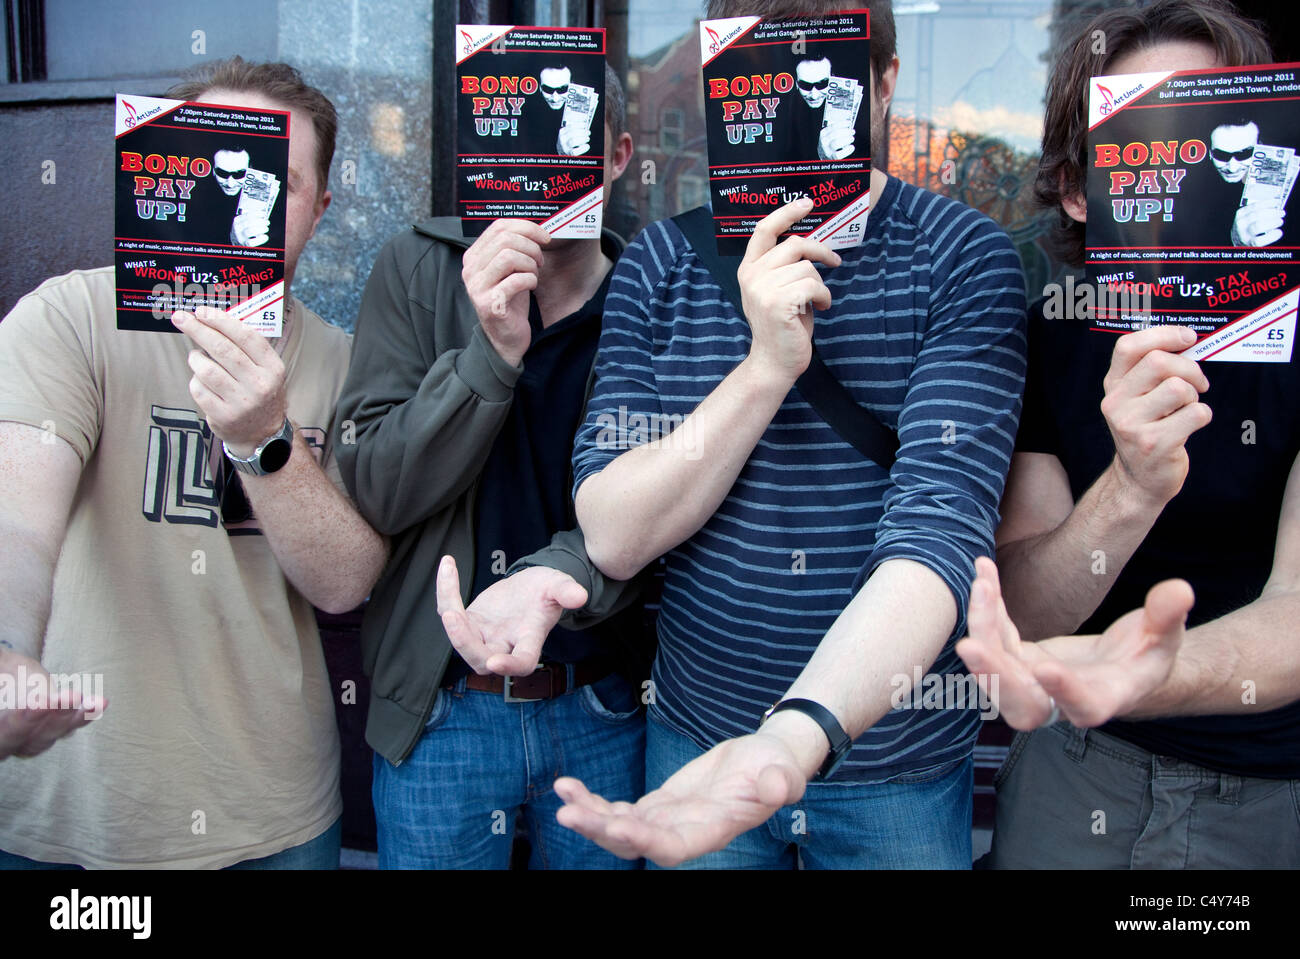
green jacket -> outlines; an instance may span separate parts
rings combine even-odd
[[[463,236],[458,218],[433,218],[394,237],[383,248],[367,282],[356,327],[351,366],[338,403],[336,453],[342,477],[363,514],[376,529],[392,538],[392,557],[371,595],[361,630],[363,664],[372,684],[365,739],[377,752],[395,763],[405,759],[422,733],[453,651],[436,610],[435,579],[441,555],[454,555],[461,574],[462,599],[467,600],[475,558],[474,510],[478,479],[512,402],[514,385],[523,371],[500,358],[482,329],[461,278],[462,254],[471,241]],[[566,627],[586,629],[635,600],[640,583],[607,580],[590,564],[579,529],[557,533],[549,546],[514,565],[547,565],[565,571],[588,590],[589,605],[564,618]],[[605,239],[624,247],[617,235],[605,230]]]

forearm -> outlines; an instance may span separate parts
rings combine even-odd
[[[5,614],[0,619],[0,647],[39,661],[51,606],[53,574],[57,559],[57,549],[52,550],[44,537],[7,517],[0,521],[0,541],[6,545],[0,552],[0,606]]]
[[[617,580],[629,580],[644,566],[693,535],[715,513],[788,393],[791,384],[770,375],[748,357],[666,438],[624,452],[579,487],[575,505],[590,558],[605,575]]]
[[[365,599],[387,560],[387,542],[373,530],[321,469],[300,435],[295,435],[292,457],[282,469],[267,476],[242,475],[241,480],[264,535],[287,578],[314,605],[328,613],[342,613],[354,608]]]
[[[1137,719],[1164,716],[1187,716],[1261,712],[1284,706],[1300,698],[1300,646],[1295,639],[1300,630],[1300,591],[1267,588],[1259,599],[1231,613],[1188,631],[1167,680],[1125,718]]]
[[[1134,491],[1119,478],[1112,463],[1080,499],[1063,523],[1046,533],[998,545],[997,558],[1004,598],[1010,617],[1026,642],[1073,633],[1096,610],[1129,560],[1145,538],[1163,507]]]
[[[849,735],[855,739],[889,712],[897,676],[912,677],[915,665],[928,670],[956,625],[957,609],[953,594],[943,580],[926,566],[911,560],[895,559],[882,563],[835,621],[784,698],[805,698],[818,702],[834,714]],[[791,745],[810,777],[824,761],[828,742],[815,724],[787,721]]]

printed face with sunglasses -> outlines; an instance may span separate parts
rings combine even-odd
[[[1216,128],[1211,135],[1210,142],[1212,161],[1217,171],[1224,181],[1231,183],[1241,183],[1249,171],[1251,158],[1258,143],[1259,131],[1255,123],[1249,122],[1242,125],[1225,124]]]
[[[233,196],[241,192],[250,160],[248,151],[217,150],[213,158],[213,175],[224,194]]]
[[[571,79],[571,70],[566,67],[541,69],[539,76],[540,93],[547,104],[552,110],[559,110],[565,105]]]
[[[823,106],[828,94],[829,80],[832,68],[829,59],[823,58],[819,60],[803,60],[796,67],[796,81],[800,94],[811,109],[818,109]]]

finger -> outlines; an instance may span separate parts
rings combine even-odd
[[[1132,403],[1129,415],[1140,422],[1152,423],[1162,420],[1186,406],[1197,402],[1200,394],[1195,385],[1179,376],[1169,376],[1148,392],[1136,398]]]
[[[537,224],[526,220],[508,218],[494,221],[470,247],[466,252],[466,258],[485,262],[504,246],[511,246],[523,252],[531,253],[535,247],[538,266],[542,263],[540,249],[550,242],[550,235]]]
[[[811,303],[814,308],[824,311],[831,309],[833,301],[829,289],[819,277],[815,279],[800,280],[783,288],[789,298],[790,303],[799,308],[794,311],[802,315],[806,310],[806,304]]]
[[[438,611],[448,638],[454,648],[476,673],[482,675],[488,672],[484,664],[490,652],[465,610],[461,599],[458,573],[454,557],[445,554],[439,566],[435,586]]]
[[[521,293],[536,289],[539,282],[539,275],[535,272],[516,273],[502,280],[493,290],[490,297],[493,302],[509,303],[513,298]]]
[[[653,845],[653,831],[631,815],[613,816],[597,813],[582,807],[567,805],[557,810],[556,819],[559,824],[589,839],[620,858],[631,860],[646,856],[646,850]]]
[[[1177,352],[1195,343],[1195,333],[1187,327],[1177,326],[1159,326],[1126,334],[1120,337],[1114,349],[1107,381],[1122,377],[1153,350]]]
[[[1161,437],[1157,444],[1157,451],[1163,451],[1183,446],[1190,435],[1207,425],[1212,419],[1212,409],[1204,403],[1196,403],[1184,407],[1159,422]]]
[[[1127,374],[1107,386],[1107,393],[1122,397],[1137,397],[1152,392],[1161,384],[1171,378],[1183,379],[1200,394],[1209,389],[1209,380],[1197,361],[1187,356],[1161,350],[1149,351]]]
[[[506,279],[518,274],[537,276],[540,267],[533,258],[518,250],[507,248],[498,252],[471,280],[470,291],[491,289]]]
[[[540,637],[528,636],[518,639],[510,653],[494,653],[486,658],[484,665],[488,671],[495,674],[509,676],[529,676],[536,670],[546,637],[544,635]]]
[[[214,416],[220,418],[226,404],[223,398],[214,393],[205,385],[194,376],[189,380],[189,390],[190,394],[211,426],[211,422]]]
[[[210,391],[224,400],[236,395],[239,389],[238,383],[226,369],[198,350],[191,350],[188,356],[187,362],[196,379]]]
[[[741,264],[753,262],[776,246],[778,238],[812,210],[814,205],[810,198],[804,197],[786,204],[766,216],[757,224],[748,244]]]
[[[824,243],[797,235],[791,235],[761,258],[761,266],[767,269],[773,269],[802,261],[817,261],[832,267],[840,265],[841,257]]]
[[[612,814],[615,810],[615,806],[597,794],[591,793],[579,779],[572,777],[562,777],[555,780],[553,787],[557,795],[563,802],[601,814]]]
[[[264,349],[270,349],[264,338],[250,330],[229,314],[207,307],[198,307],[194,313],[179,312],[174,315],[174,321],[178,328],[189,337],[192,342],[237,379],[244,378],[255,364],[254,354],[260,354],[259,350],[248,341],[249,336],[255,337]]]

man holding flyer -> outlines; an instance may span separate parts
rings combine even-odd
[[[1300,783],[1300,715],[1292,650],[1300,620],[1300,418],[1296,361],[1199,363],[1183,354],[1197,339],[1187,327],[1158,326],[1121,335],[1090,329],[1091,316],[1046,321],[1041,300],[1031,311],[1025,413],[1008,482],[997,546],[1005,611],[997,609],[997,575],[986,566],[964,653],[973,670],[994,671],[1017,698],[1016,725],[1042,728],[1019,735],[998,778],[997,821],[990,858],[995,867],[1172,868],[1300,866],[1300,827],[1294,802]],[[1083,224],[1093,216],[1085,195],[1088,78],[1269,63],[1272,54],[1261,30],[1221,0],[1162,0],[1147,8],[1108,11],[1083,28],[1059,61],[1050,84],[1038,197],[1063,211],[1058,238],[1071,263],[1083,263]],[[1076,632],[1099,634],[1122,614],[1144,605],[1145,613],[1130,613],[1098,639],[1052,640],[1040,650],[1031,641]],[[1180,651],[1181,620],[1192,600],[1186,585],[1163,580],[1184,578],[1196,596]],[[1072,672],[1094,680],[1087,692],[1068,682]],[[1106,53],[1094,53],[1092,37],[1107,37]],[[1067,719],[1056,720],[1053,690]]]
[[[386,542],[361,519],[341,489],[326,433],[348,364],[348,338],[287,293],[283,335],[273,342],[214,308],[175,314],[176,333],[117,329],[114,271],[78,271],[49,280],[22,300],[0,325],[0,606],[0,676],[99,675],[109,706],[88,730],[51,745],[44,701],[0,708],[0,752],[40,757],[0,762],[0,868],[42,868],[54,864],[99,868],[337,868],[340,841],[339,746],[332,696],[312,606],[343,613],[363,601],[386,558]],[[327,182],[336,126],[334,105],[287,64],[251,64],[237,58],[214,62],[168,93],[175,99],[291,113],[283,274],[287,291],[302,252],[331,200]],[[7,735],[16,724],[33,727],[28,741],[15,744]],[[68,725],[104,703],[84,700]]]
[[[373,684],[365,737],[375,750],[373,790],[381,868],[507,868],[518,816],[527,822],[533,868],[624,868],[628,865],[556,824],[553,782],[558,775],[592,777],[617,799],[632,800],[643,790],[644,715],[614,635],[591,626],[636,595],[634,587],[590,574],[569,494],[571,441],[583,411],[612,267],[623,245],[610,230],[598,239],[557,238],[527,219],[497,219],[475,239],[466,238],[457,218],[427,220],[388,241],[369,277],[358,323],[352,368],[340,401],[340,417],[356,424],[356,445],[339,448],[343,475],[369,520],[394,538],[394,559],[376,587],[362,629],[363,650]],[[606,66],[605,196],[631,159],[621,86]],[[549,546],[549,563],[504,576],[512,563]],[[553,628],[561,611],[583,608],[573,629]],[[542,70],[543,85],[567,82]],[[539,611],[524,621],[512,620],[518,610]],[[486,56],[494,67],[511,55]]]
[[[874,170],[863,244],[835,251],[804,236],[777,239],[814,208],[811,199],[786,204],[760,220],[738,272],[742,312],[674,222],[653,223],[629,248],[612,279],[595,389],[574,453],[577,512],[592,560],[605,575],[626,579],[663,553],[667,563],[647,735],[647,795],[634,804],[610,802],[574,778],[557,781],[561,822],[623,856],[698,867],[811,868],[969,868],[973,751],[979,711],[946,703],[890,711],[895,678],[960,670],[952,645],[961,634],[974,557],[990,544],[1018,417],[1023,370],[1024,281],[1010,241],[989,219]],[[813,340],[831,372],[900,442],[892,468],[862,454],[791,388],[813,361]],[[891,5],[883,0],[870,7],[870,104],[877,147],[898,72]],[[831,17],[850,7],[847,3],[713,0],[708,17]],[[611,440],[601,432],[613,419],[682,414],[676,433],[647,445],[624,429]]]

